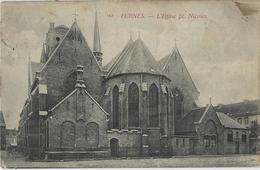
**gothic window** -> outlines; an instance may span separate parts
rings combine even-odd
[[[89,123],[87,125],[87,138],[86,136],[87,142],[87,146],[91,148],[97,148],[99,143],[99,128],[97,123],[93,122]]]
[[[170,128],[170,116],[169,103],[169,99],[170,95],[169,94],[167,86],[166,89],[166,107],[167,121],[167,127]]]
[[[242,142],[242,143],[246,143],[247,139],[247,137],[246,132],[243,132],[241,136]]]
[[[233,142],[233,132],[231,131],[229,131],[227,135],[227,142]]]
[[[181,92],[177,89],[175,89],[174,92],[174,111],[176,120],[180,120],[182,118],[183,110],[183,96]]]
[[[158,127],[159,125],[159,116],[158,103],[159,105],[158,100],[158,89],[156,85],[154,84],[152,84],[149,89],[149,126],[152,127]]]
[[[139,90],[138,86],[134,83],[133,83],[129,86],[128,93],[128,126],[131,127],[139,127]]]
[[[112,99],[113,101],[113,108],[112,112],[113,110],[112,119],[112,128],[117,129],[119,128],[119,89],[116,85],[113,89]]]
[[[74,147],[75,139],[75,126],[73,122],[67,121],[65,122],[63,122],[61,126],[61,146],[65,148],[70,148]]]

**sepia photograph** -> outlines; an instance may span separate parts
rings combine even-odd
[[[260,74],[259,70],[260,58],[260,0],[143,0],[131,0],[43,1],[1,1],[0,115],[1,168],[160,168],[221,167],[260,167]]]

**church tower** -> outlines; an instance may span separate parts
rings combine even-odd
[[[102,66],[102,57],[103,53],[101,51],[100,37],[98,23],[97,12],[96,10],[95,18],[94,33],[93,49],[93,53],[97,60],[99,65]]]

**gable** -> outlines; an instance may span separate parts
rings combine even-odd
[[[171,54],[163,58],[159,61],[158,60],[158,64],[164,73],[167,74],[176,85],[178,87],[182,87],[185,89],[191,89],[194,91],[199,92],[193,81],[189,72],[177,48]]]
[[[77,65],[82,65],[84,68],[84,72],[83,77],[86,84],[87,89],[93,97],[97,100],[99,95],[102,93],[102,73],[100,68],[93,54],[80,30],[75,21],[69,30],[57,46],[41,70],[42,79],[44,79],[48,86],[49,104],[50,104],[49,108],[51,108],[62,98],[68,95],[74,88],[76,82],[67,83],[69,77],[72,72],[75,71]]]
[[[52,116],[56,116],[55,115],[61,119],[68,120],[76,121],[81,120],[85,121],[94,120],[99,121],[97,120],[103,119],[107,119],[109,115],[95,100],[86,90],[82,89],[75,89],[75,90],[62,100],[55,106],[50,110],[52,112]]]

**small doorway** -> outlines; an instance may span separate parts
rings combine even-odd
[[[236,150],[235,153],[238,154],[239,154],[239,141],[236,141],[235,143],[236,147],[235,145]]]
[[[111,154],[112,157],[118,157],[119,143],[118,139],[114,138],[110,140],[110,144]]]

